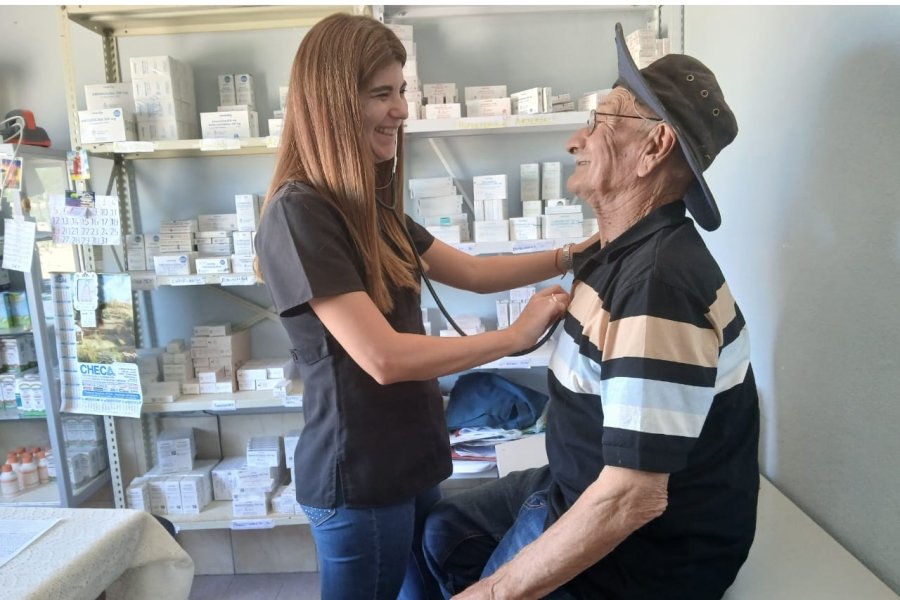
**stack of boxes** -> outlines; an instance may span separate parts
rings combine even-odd
[[[518,318],[530,299],[536,292],[536,288],[529,286],[530,287],[515,288],[509,291],[509,298],[496,301],[497,322],[498,321],[497,329],[504,329],[514,322]]]
[[[66,457],[69,476],[73,485],[78,485],[95,477],[101,472],[108,468],[108,462],[102,417],[93,415],[62,415],[62,428],[63,438],[66,448]]]
[[[182,390],[185,383],[192,381],[194,378],[193,366],[190,351],[185,347],[184,340],[178,339],[169,342],[161,355],[162,359],[162,366],[163,382],[176,383]]]
[[[218,77],[219,85],[219,104],[216,112],[208,112],[200,113],[200,120],[203,139],[229,139],[259,137],[259,131],[258,114],[256,110],[255,95],[252,74],[223,74]]]
[[[568,112],[575,111],[576,105],[569,93],[565,93],[557,95],[551,95],[551,112],[555,113],[558,112]]]
[[[524,115],[546,113],[552,112],[551,87],[536,87],[511,94],[511,102],[512,114]]]
[[[461,105],[458,100],[457,88],[455,83],[434,83],[434,84],[423,84],[423,101],[424,105],[422,108],[424,119],[440,119],[461,118]]]
[[[198,230],[194,235],[198,256],[195,262],[195,274],[226,274],[231,273],[231,257],[234,252],[232,233],[237,229],[237,217],[235,213],[222,213],[220,214],[204,214],[198,215]]]
[[[287,467],[290,472],[290,481],[285,485],[277,487],[272,496],[272,508],[274,512],[284,514],[301,514],[302,510],[296,499],[296,472],[294,460],[294,453],[301,434],[300,430],[292,430],[287,432],[283,438],[285,461]]]
[[[419,221],[438,239],[450,244],[470,241],[468,218],[463,209],[463,196],[458,194],[452,178],[446,177],[432,178],[410,179],[409,184],[411,197],[415,204],[419,217]]]
[[[507,85],[494,85],[492,86],[468,86],[464,88],[467,117],[506,117],[512,115],[512,100],[507,95]]]
[[[260,390],[266,390],[275,389],[285,378],[285,359],[253,359],[242,364],[237,371],[237,383],[239,391]]]
[[[507,201],[507,176],[504,174],[473,176],[474,215],[474,242],[490,242],[509,241],[510,237]]]
[[[669,38],[657,38],[656,33],[651,27],[646,28],[637,30],[625,36],[626,45],[636,64],[639,69],[643,69],[659,58],[669,53],[670,49]]]
[[[250,340],[249,329],[233,332],[229,322],[220,324],[200,325],[194,327],[190,353],[193,368],[196,378],[182,383],[182,392],[189,395],[232,393],[236,391],[235,380],[236,369],[250,358]]]
[[[196,219],[161,222],[159,233],[129,235],[126,239],[126,266],[129,271],[153,270],[158,276],[178,276],[196,274],[252,273],[255,253],[255,234],[259,221],[259,200],[257,194],[236,194],[235,199],[235,213],[202,214]]]
[[[232,502],[233,516],[242,518],[266,516],[271,511],[284,514],[298,514],[302,512],[296,500],[294,452],[300,436],[300,430],[291,430],[284,436],[258,436],[248,439],[244,456],[226,457],[221,460],[197,460],[193,428],[177,428],[161,432],[157,442],[157,464],[144,475],[133,479],[126,491],[126,501],[129,508],[145,510],[161,515],[182,514],[199,514],[212,500]]]
[[[157,440],[157,464],[143,476],[134,478],[126,490],[126,503],[129,508],[145,510],[159,515],[182,514],[198,514],[211,502],[213,495],[211,474],[217,460],[196,460],[196,449],[193,428],[177,428],[161,432]]]
[[[407,120],[416,120],[420,118],[423,102],[423,93],[420,87],[417,68],[416,45],[413,39],[413,25],[389,24],[386,26],[393,31],[405,48],[406,54],[406,61],[403,68],[403,74],[407,86],[405,95],[409,114]]]
[[[279,103],[280,109],[275,111],[274,112],[273,118],[268,119],[268,127],[269,135],[275,137],[280,137],[282,132],[283,126],[284,113],[286,105],[289,90],[289,86],[279,86]]]
[[[39,374],[35,371],[37,360],[33,336],[29,334],[4,336],[0,337],[0,410],[16,410],[19,416],[37,417],[46,416],[46,406]],[[0,295],[0,328],[7,329],[14,327],[30,328],[32,324],[25,291],[2,291]]]
[[[194,139],[198,137],[199,131],[192,70],[189,65],[168,56],[130,58],[130,63],[135,112],[138,130],[138,140],[161,140]]]
[[[265,516],[269,511],[273,494],[285,477],[285,454],[281,436],[258,436],[248,439],[246,449],[246,466],[234,473],[232,489],[233,513],[235,517],[244,517]]]
[[[158,235],[145,235],[143,239],[145,247],[145,261],[153,261],[153,269],[157,275],[175,276],[188,275],[194,272],[197,254],[194,250],[193,239],[194,234],[197,230],[197,220],[165,220],[160,223],[160,231]]]

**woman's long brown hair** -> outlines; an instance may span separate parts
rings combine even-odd
[[[391,177],[391,161],[376,164],[369,137],[363,129],[363,110],[361,93],[378,71],[396,62],[405,65],[406,49],[390,29],[370,17],[335,14],[319,22],[304,37],[293,62],[276,167],[262,209],[266,210],[273,197],[289,181],[300,181],[308,184],[334,205],[343,217],[364,266],[366,291],[385,315],[394,309],[394,301],[389,290],[404,287],[419,290],[418,282],[413,273],[415,261],[399,220],[404,219],[403,196],[403,135],[398,132],[396,173]],[[395,215],[376,201],[376,193],[383,193],[382,201],[389,205],[396,198]],[[263,278],[257,258],[255,266],[258,277]]]

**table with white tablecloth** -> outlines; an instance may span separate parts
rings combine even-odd
[[[142,511],[119,509],[67,509],[28,507],[1,507],[0,519],[57,519],[61,520],[0,568],[0,595],[5,600],[95,600],[105,589],[107,600],[172,600],[187,599],[192,585],[194,569],[193,561],[177,542],[151,514]]]

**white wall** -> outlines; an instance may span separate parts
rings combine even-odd
[[[896,7],[687,7],[685,22],[685,50],[713,68],[737,117],[741,133],[710,169],[709,181],[723,214],[723,228],[707,236],[749,324],[763,411],[762,468],[775,484],[887,583],[900,591],[900,362],[897,344],[900,339],[900,173],[896,138],[900,128],[900,8]]]
[[[687,7],[684,49],[704,61],[717,73],[742,129],[736,141],[719,157],[708,174],[725,219],[721,229],[707,236],[750,325],[764,420],[761,459],[765,474],[895,590],[900,590],[900,477],[899,473],[900,367],[895,343],[900,339],[900,321],[895,310],[900,294],[900,182],[895,137],[900,128],[900,38],[900,7],[723,8]],[[572,13],[567,24],[550,15],[533,15],[507,36],[520,41],[526,60],[515,61],[515,55],[470,56],[458,37],[485,37],[485,19],[460,19],[456,37],[450,37],[442,24],[420,25],[431,41],[419,41],[420,75],[427,82],[446,75],[461,85],[494,82],[492,60],[503,60],[500,77],[513,86],[543,85],[529,75],[546,71],[546,56],[563,56],[554,85],[576,93],[609,85],[614,74],[607,66],[613,43],[609,19]],[[0,111],[31,107],[58,147],[69,146],[55,6],[5,7],[0,7]],[[140,180],[141,190],[152,192],[166,180],[182,186],[197,203],[209,204],[235,193],[237,171],[252,171],[251,184],[261,192],[272,162],[255,157],[227,159],[223,168],[158,163],[167,176]],[[254,36],[219,51],[218,58],[255,72],[266,59],[289,65],[301,35],[297,32],[259,46]],[[448,153],[464,177],[492,171],[499,160],[519,163],[486,137],[467,150],[459,140],[448,144]],[[165,317],[171,325],[159,335],[163,341],[220,300],[198,289],[194,303],[177,302],[184,290],[159,291],[160,303],[183,308]],[[207,39],[198,37],[180,43],[175,53],[192,62],[202,82],[218,73]],[[90,62],[79,66],[80,83],[102,81],[97,37],[73,26],[73,37]],[[557,149],[537,150],[525,135],[507,145],[538,161],[560,156]],[[164,211],[197,211],[170,194],[143,217],[150,225]],[[424,142],[416,142],[415,176],[437,175]],[[585,37],[584,23],[595,24],[594,51],[573,51],[570,44]],[[562,33],[548,42],[525,35],[542,22]],[[265,96],[272,102],[280,83],[269,69]],[[213,110],[205,92],[197,91],[202,110]],[[135,40],[128,51],[142,52],[147,42]],[[240,50],[267,47],[263,57]],[[433,59],[440,48],[448,50],[443,59]],[[261,333],[276,335],[275,324]]]

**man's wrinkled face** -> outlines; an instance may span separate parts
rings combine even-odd
[[[594,206],[605,197],[613,197],[633,186],[637,179],[636,172],[642,144],[646,137],[646,120],[603,115],[597,115],[594,130],[589,132],[590,127],[585,127],[575,133],[567,142],[567,149],[575,161],[575,169],[567,181],[567,190]],[[639,116],[635,109],[632,94],[619,86],[596,107],[597,112],[618,115]]]

